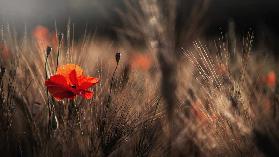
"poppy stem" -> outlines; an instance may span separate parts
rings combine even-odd
[[[115,68],[111,79],[110,88],[110,92],[109,93],[111,97],[112,89],[112,88],[114,81],[115,74],[117,70],[119,63],[118,65],[118,61],[117,64]]]
[[[60,52],[59,48],[60,50],[59,46],[58,49],[56,61],[56,72],[58,67],[59,63],[59,56]]]
[[[45,61],[45,79],[48,79],[48,75],[47,66],[48,60],[48,56],[46,54]]]
[[[51,110],[49,98],[48,90],[46,87],[46,95],[47,99],[48,111],[48,123],[49,127],[50,125],[51,119],[50,121],[51,117]],[[48,77],[47,65],[48,63],[48,55],[46,55],[45,60],[45,78],[47,81]],[[49,131],[50,134],[50,126],[48,131]]]
[[[70,127],[74,127],[79,126],[80,128],[80,123],[79,110],[79,106],[78,108],[76,99],[72,99],[74,100],[70,100],[68,107],[68,121],[69,119],[68,123]]]
[[[48,65],[48,58],[52,49],[50,48],[52,47],[47,47],[45,61],[45,78],[47,81],[48,77],[48,67],[47,69]],[[49,127],[49,134],[50,132],[51,118],[52,118],[51,115],[51,107],[49,97],[48,89],[46,88],[47,103],[48,107],[48,111],[49,125],[48,123]]]
[[[118,51],[115,55],[116,62],[117,64],[114,70],[112,77],[110,86],[109,99],[111,98],[112,88],[114,80],[114,78],[116,71],[118,67],[121,56],[121,53],[119,52]]]

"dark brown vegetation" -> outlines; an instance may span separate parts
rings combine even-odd
[[[175,34],[173,22],[175,17],[175,5],[173,1],[165,1],[159,4],[156,0],[152,1],[143,0],[136,4],[127,2],[127,12],[131,13],[126,19],[127,30],[121,31],[123,39],[144,40],[144,53],[150,53],[150,57],[142,57],[140,62],[136,62],[137,57],[129,57],[133,54],[140,53],[125,40],[116,46],[110,42],[96,39],[86,35],[83,40],[73,43],[70,24],[62,40],[55,36],[57,42],[51,42],[40,39],[29,37],[28,32],[22,39],[18,39],[15,32],[8,26],[3,27],[2,32],[1,48],[0,95],[0,153],[4,156],[134,156],[279,156],[279,114],[278,101],[279,87],[276,80],[277,64],[268,57],[263,55],[254,53],[253,45],[254,35],[249,31],[240,43],[234,36],[233,29],[213,42],[199,40],[185,44],[193,39],[193,33],[184,33],[182,37]],[[101,80],[94,88],[94,98],[90,101],[79,98],[72,100],[56,101],[48,94],[44,85],[45,77],[55,73],[58,52],[59,50],[59,64],[74,63],[84,68],[87,74],[97,77]],[[53,47],[48,57],[48,63],[45,68],[47,49],[47,44]],[[119,62],[115,55],[116,50],[122,53]],[[202,10],[206,6],[203,2],[196,10]],[[198,26],[198,21],[193,21],[193,27]],[[135,11],[134,5],[138,5],[139,10]],[[145,64],[136,66],[132,63]],[[123,12],[119,11],[120,15],[124,16]]]

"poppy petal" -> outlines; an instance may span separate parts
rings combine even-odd
[[[77,96],[73,93],[69,92],[70,93],[64,92],[62,93],[57,93],[52,95],[56,100],[60,101],[65,98],[72,99],[73,99]]]
[[[71,85],[77,85],[78,83],[77,75],[76,70],[72,70],[69,75],[69,79],[71,83]]]
[[[47,86],[48,90],[56,99],[60,100],[64,98],[72,98],[76,95],[75,94],[74,90],[71,89],[67,83],[66,78],[64,76],[60,75],[53,75],[55,76],[51,76],[50,79],[45,81],[45,85]]]
[[[91,99],[93,96],[93,92],[91,91],[86,91],[82,93],[81,96],[86,99]]]
[[[79,86],[80,84],[79,89],[88,89],[89,88],[95,84],[99,82],[100,81],[96,78],[92,77],[80,77],[79,80]]]
[[[57,68],[57,70],[56,74],[63,75],[65,77],[69,77],[70,73],[74,70],[76,71],[76,75],[79,77],[80,76],[82,76],[83,72],[83,71],[80,66],[73,64],[65,64],[67,65],[62,65]]]

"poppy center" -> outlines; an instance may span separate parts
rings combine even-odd
[[[76,85],[71,85],[72,88],[76,89]]]

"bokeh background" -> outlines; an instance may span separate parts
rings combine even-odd
[[[38,25],[44,25],[48,27],[53,27],[56,20],[58,27],[63,27],[68,22],[69,18],[75,25],[77,36],[83,32],[86,27],[89,32],[97,31],[98,35],[112,38],[116,38],[115,27],[121,27],[121,22],[115,10],[118,8],[124,8],[124,4],[122,0],[0,0],[0,18],[2,23],[6,23],[13,24],[18,30],[26,28],[22,26],[26,25],[28,29],[32,29]],[[210,0],[208,8],[202,22],[204,35],[209,37],[214,36],[221,31],[219,30],[226,31],[228,23],[228,21],[235,21],[236,32],[241,35],[241,33],[246,32],[251,29],[255,32],[257,38],[275,53],[279,50],[278,41],[279,43],[279,25],[278,21],[279,17],[279,0]],[[178,13],[177,24],[179,25],[181,21],[185,21],[188,17],[192,7],[201,0],[179,0],[178,5]]]

